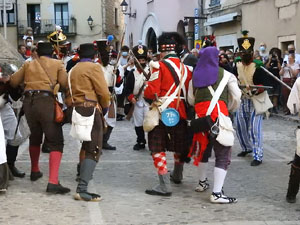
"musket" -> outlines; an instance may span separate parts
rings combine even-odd
[[[148,80],[149,80],[151,75],[151,71],[149,71],[148,75],[143,68],[138,60],[133,53],[131,49],[129,52],[130,54],[133,58],[136,64],[137,67],[139,67],[137,68],[141,70],[147,81]]]
[[[277,77],[265,68],[263,66],[259,67],[262,68],[266,73],[272,77],[277,81],[290,90],[291,90],[291,87],[282,81]]]
[[[115,65],[114,66],[114,70],[116,70],[119,64],[119,62],[121,55],[121,51],[119,51],[117,56],[117,60]],[[122,47],[124,42],[126,30],[126,25],[125,25],[121,40],[120,44],[121,43],[120,47],[121,46]]]
[[[258,88],[267,89],[271,89],[274,87],[270,86],[266,86],[254,85],[249,85],[249,88],[252,89],[260,89]],[[245,85],[239,85],[240,88],[247,88],[247,86]]]
[[[130,120],[133,114],[134,110],[134,104],[132,104],[132,105],[127,115],[126,114],[126,119],[129,120]],[[146,86],[145,82],[140,89],[139,88],[138,94],[133,97],[137,100],[135,101],[139,101],[138,100],[143,91],[145,86]]]

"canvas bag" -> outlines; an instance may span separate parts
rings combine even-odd
[[[94,111],[92,115],[87,117],[85,116],[83,116],[76,111],[75,107],[73,107],[72,113],[72,117],[71,126],[70,135],[74,138],[81,141],[91,141],[91,133],[94,122],[94,120],[96,108],[94,108]],[[68,78],[68,82],[71,98],[73,103],[74,103],[71,86],[71,75],[72,69],[69,73]]]
[[[272,108],[273,106],[272,102],[271,101],[267,92],[268,91],[265,91],[260,94],[256,95],[252,95],[251,99],[253,103],[255,110],[256,115],[261,114],[262,114],[268,111],[268,109]]]
[[[227,116],[222,113],[219,106],[218,101],[224,89],[228,82],[231,75],[228,71],[224,71],[224,75],[216,91],[215,92],[211,86],[208,87],[208,88],[210,92],[213,97],[207,112],[206,115],[210,115],[216,105],[217,105],[218,111],[218,116],[217,120],[215,124],[212,128],[216,125],[219,127],[218,132],[216,137],[216,141],[218,141],[221,145],[229,147],[234,145],[234,131],[231,119]]]

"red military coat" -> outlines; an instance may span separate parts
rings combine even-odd
[[[155,64],[154,66],[152,63],[151,73],[151,77],[148,83],[148,85],[144,92],[144,97],[148,99],[155,100],[155,93],[160,97],[164,97],[173,84],[174,83],[174,79],[170,71],[166,65],[162,62],[160,60],[160,62]],[[192,77],[192,68],[189,67],[185,65],[184,66],[187,70],[187,78],[185,82],[184,81],[184,86],[186,90],[186,94],[187,92],[189,83]],[[181,99],[180,104],[178,110],[181,119],[187,119],[185,104]],[[168,59],[175,63],[179,70],[181,61],[180,60],[175,54],[169,54],[163,59]],[[177,98],[172,101],[168,107],[170,108],[174,108],[176,109],[177,102]],[[170,94],[171,95],[176,89],[176,85],[175,85],[172,90]],[[150,62],[150,66],[151,68],[151,64]]]

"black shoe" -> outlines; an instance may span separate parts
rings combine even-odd
[[[276,114],[278,114],[278,111],[276,107],[273,108],[273,113]]]
[[[248,154],[252,152],[253,151],[243,151],[238,154],[236,155],[239,157],[244,157]]]
[[[257,166],[261,164],[262,162],[263,161],[253,160],[250,165],[253,166]]]
[[[50,149],[45,145],[45,142],[42,146],[42,152],[45,153],[50,153]]]
[[[12,164],[13,165],[9,165],[9,168],[11,172],[14,177],[24,178],[25,177],[25,173],[20,171]]]
[[[177,180],[173,178],[172,173],[170,173],[170,181],[171,181],[175,184],[180,184],[183,182],[181,180]]]
[[[151,189],[152,190],[148,189],[144,192],[147,194],[151,195],[166,196],[171,196],[172,194],[172,192],[167,192],[165,193],[156,191]]]
[[[39,171],[40,172],[31,172],[30,179],[31,181],[35,181],[42,177],[43,175],[43,173]]]
[[[116,150],[116,147],[115,146],[111,146],[111,145],[107,143],[103,143],[102,149],[107,150]]]
[[[289,203],[295,203],[296,201],[296,196],[286,196],[286,201]]]
[[[46,192],[57,194],[64,194],[70,192],[70,189],[62,186],[60,183],[56,184],[48,183],[47,187]]]
[[[142,144],[138,143],[134,145],[133,150],[136,150],[137,151],[145,149],[145,145],[143,142]]]

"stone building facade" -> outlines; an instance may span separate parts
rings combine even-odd
[[[10,17],[15,18],[8,26],[8,40],[15,46],[20,43],[23,43],[22,39],[28,27],[32,27],[33,29],[35,42],[41,40],[46,40],[47,35],[55,30],[55,25],[60,25],[68,39],[72,44],[73,48],[82,43],[91,42],[100,38],[106,38],[108,34],[113,34],[115,37],[115,43],[119,42],[123,32],[124,17],[120,9],[121,0],[82,0],[78,1],[70,0],[13,0],[14,4],[14,9]],[[90,26],[88,23],[88,18],[92,18],[93,22]]]
[[[292,43],[296,45],[296,50],[298,45],[298,52],[300,52],[300,30],[296,28],[299,27],[300,15],[300,7],[299,0],[205,0],[204,5],[204,14],[208,17],[204,25],[206,33],[214,33],[216,36],[218,47],[235,49],[237,46],[236,38],[241,37],[241,30],[249,30],[249,35],[255,37],[256,39],[255,49],[258,49],[260,43],[262,42],[266,43],[269,51],[273,47],[278,47],[284,52],[287,48],[288,44]]]

